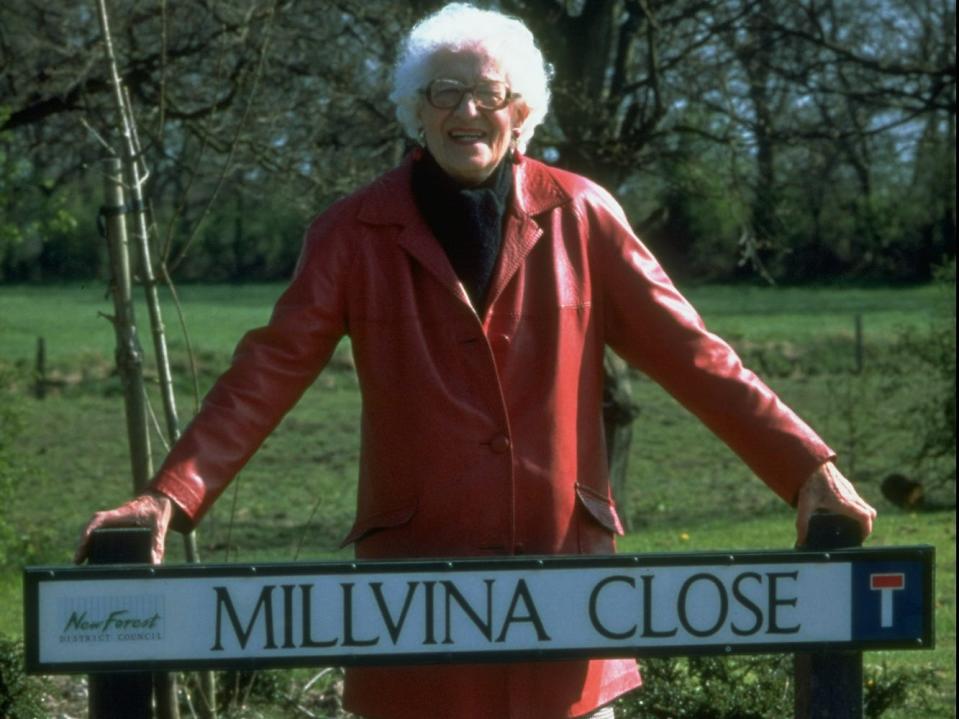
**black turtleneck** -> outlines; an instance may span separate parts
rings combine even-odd
[[[412,168],[412,188],[415,201],[427,224],[436,236],[477,311],[482,313],[502,241],[503,221],[512,185],[512,175],[509,158],[505,158],[484,182],[476,186],[464,186],[446,174],[426,150]]]

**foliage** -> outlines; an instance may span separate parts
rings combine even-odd
[[[343,669],[338,667],[312,668],[289,670],[223,671],[216,672],[216,714],[223,719],[277,719],[294,715],[321,717],[326,719],[345,718],[349,715],[342,710],[342,691]],[[197,716],[201,700],[196,674],[183,674],[179,676],[181,715]]]
[[[955,254],[955,7],[938,1],[844,0],[807,4],[746,0],[681,0],[657,4],[616,0],[558,3],[553,0],[504,0],[492,5],[526,20],[555,70],[552,112],[530,147],[530,154],[592,177],[643,211],[630,215],[637,223],[656,212],[663,219],[649,236],[676,275],[701,279],[743,279],[761,268],[779,283],[850,276],[923,281],[941,256]],[[121,76],[132,97],[150,172],[147,192],[164,252],[180,278],[271,279],[287,273],[306,217],[398,162],[408,147],[388,102],[390,66],[402,32],[444,0],[341,0],[335,6],[252,0],[241,7],[196,0],[150,5],[120,0],[110,3]],[[112,102],[95,14],[83,5],[24,0],[0,5],[0,26],[9,30],[0,46],[0,94],[8,108],[0,123],[0,274],[7,279],[94,277],[103,265],[93,230],[92,168],[105,143],[115,142]]]
[[[644,688],[617,702],[617,711],[626,719],[633,717],[640,719],[660,717],[674,719],[764,719],[769,716],[790,716],[792,699],[790,679],[791,661],[785,656],[738,659],[701,657],[674,659],[650,659],[643,662]]]
[[[937,269],[936,276],[941,295],[930,322],[924,327],[905,328],[886,361],[886,370],[910,388],[910,400],[901,415],[901,422],[913,428],[917,440],[910,458],[917,471],[926,473],[932,484],[950,483],[954,498],[956,474],[956,331],[955,258]]]
[[[9,507],[16,483],[23,475],[15,456],[17,442],[24,429],[20,408],[21,399],[10,389],[10,372],[4,372],[0,366],[0,506]],[[13,559],[17,536],[13,528],[8,523],[5,513],[0,513],[0,568]]]
[[[250,197],[235,190],[224,194],[224,201],[214,207],[196,231],[194,242],[189,251],[188,259],[177,272],[177,276],[184,281],[218,282],[242,280],[250,281],[285,280],[291,276],[300,249],[301,239],[310,215],[303,208],[277,198]]]
[[[935,713],[930,700],[936,693],[937,678],[929,666],[907,666],[891,667],[885,664],[865,666],[864,681],[863,711],[865,719],[878,719],[890,711],[910,704],[914,707],[920,707],[931,716]]]
[[[38,260],[48,246],[58,248],[60,254],[47,263],[55,267],[55,276],[68,277],[74,272],[80,275],[88,275],[91,267],[88,263],[78,272],[75,264],[79,258],[84,258],[86,250],[77,235],[78,221],[67,205],[70,197],[67,193],[59,192],[52,181],[44,177],[29,157],[18,153],[9,143],[9,133],[0,133],[0,280],[12,278],[29,279],[43,278]],[[0,106],[0,126],[9,112]]]
[[[735,273],[737,260],[737,245],[749,216],[749,208],[725,167],[726,159],[721,151],[708,143],[682,137],[656,178],[644,178],[622,192],[625,207],[635,221],[651,210],[649,198],[642,204],[633,199],[633,194],[643,198],[644,191],[653,195],[651,218],[635,228],[650,247],[673,279],[707,281],[730,276]]]
[[[815,281],[837,276],[906,281],[926,281],[943,255],[955,255],[955,193],[946,191],[955,184],[954,151],[947,149],[949,133],[948,115],[931,115],[924,124],[909,125],[910,146],[906,147],[893,136],[871,136],[864,140],[863,157],[846,158],[831,142],[816,140],[798,144],[783,151],[778,167],[780,191],[778,247],[769,266],[778,279],[789,282]]]
[[[283,673],[276,671],[227,671],[217,673],[216,685],[217,689],[217,707],[218,711],[230,712],[235,711],[247,705],[251,700],[267,703],[279,703],[283,697]]]
[[[641,662],[644,681],[643,688],[619,700],[616,704],[617,715],[627,719],[762,719],[791,716],[793,712],[793,659],[789,654],[740,658],[708,657],[649,659]],[[931,675],[927,667],[891,667],[883,664],[878,666],[868,665],[864,671],[863,713],[866,719],[878,719],[915,697],[923,704],[939,679]]]
[[[27,427],[27,402],[23,394],[25,387],[29,386],[22,371],[8,368],[0,359],[0,507],[7,508],[11,506],[16,495],[29,478],[37,482],[43,475],[43,471],[21,449]],[[49,522],[17,523],[11,511],[0,512],[0,569],[32,562],[42,557],[55,533]]]
[[[42,707],[40,682],[27,676],[24,671],[24,658],[22,642],[12,640],[4,635],[0,634],[0,716],[9,719],[34,719],[46,715]]]

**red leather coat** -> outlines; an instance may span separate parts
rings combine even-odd
[[[518,156],[500,258],[483,315],[478,317],[440,246],[415,208],[409,178],[415,155],[365,188],[335,204],[310,225],[294,279],[277,304],[268,326],[249,333],[239,345],[232,365],[207,396],[203,408],[169,456],[152,486],[173,498],[190,520],[197,521],[324,366],[341,336],[350,336],[363,399],[357,518],[345,541],[363,558],[614,552],[614,536],[622,531],[609,491],[601,415],[603,349],[606,344],[662,385],[715,432],[780,496],[792,503],[801,482],[833,453],[771,390],[744,367],[729,346],[710,333],[633,232],[612,196],[586,179]],[[546,719],[582,715],[641,683],[632,659],[434,667],[351,669],[347,676],[346,703],[350,710],[370,717],[475,719],[494,717]]]

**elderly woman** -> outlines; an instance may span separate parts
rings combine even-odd
[[[800,539],[812,510],[824,508],[850,515],[869,533],[875,513],[832,464],[833,451],[741,363],[730,347],[710,333],[637,237],[611,195],[588,180],[524,157],[523,150],[549,105],[548,70],[530,32],[517,19],[453,3],[412,28],[396,67],[392,97],[405,130],[422,143],[400,166],[328,209],[310,226],[292,284],[278,301],[268,327],[250,332],[145,494],[114,510],[96,514],[87,529],[133,522],[155,526],[155,560],[159,562],[168,525],[195,525],[327,362],[341,336],[350,336],[363,398],[361,455],[356,521],[344,540],[360,558],[459,556],[611,552],[621,527],[608,487],[601,412],[604,346],[608,346],[665,387],[731,447],[784,500],[797,506]],[[641,682],[633,659],[350,669],[344,694],[347,708],[368,718],[537,718],[612,715],[606,705]]]

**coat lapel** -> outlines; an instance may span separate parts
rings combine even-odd
[[[402,227],[397,238],[398,244],[438,281],[460,300],[472,306],[464,287],[457,276],[440,244],[424,221],[417,216],[418,220]]]
[[[398,226],[397,243],[442,285],[460,301],[472,307],[469,298],[442,248],[416,207],[411,185],[412,167],[420,151],[413,151],[397,169],[385,174],[374,183],[370,197],[360,209],[359,220],[371,224]],[[514,190],[507,218],[499,259],[488,293],[486,307],[490,308],[521,267],[544,232],[536,217],[570,200],[569,196],[540,164],[517,153],[514,160]]]
[[[543,233],[543,229],[537,220],[538,216],[568,201],[568,196],[538,163],[531,161],[517,153],[514,162],[514,192],[511,206],[508,213],[500,255],[487,298],[487,308],[491,307],[521,267]]]
[[[399,167],[381,177],[375,184],[375,190],[360,210],[359,220],[371,224],[399,226],[399,230],[396,241],[409,255],[459,300],[472,307],[464,287],[456,275],[444,251],[416,207],[411,184],[412,164],[419,155],[414,150]]]

